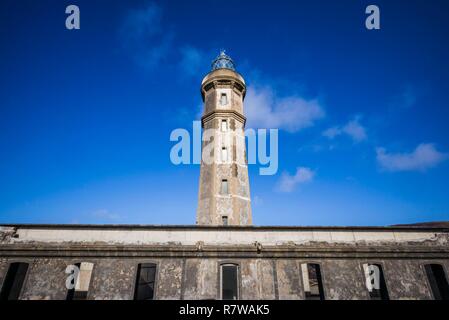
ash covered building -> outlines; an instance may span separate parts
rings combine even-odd
[[[0,300],[125,299],[335,299],[449,299],[448,277],[449,261],[449,223],[383,227],[288,227],[252,226],[251,201],[243,130],[245,126],[244,105],[246,86],[243,77],[236,72],[232,59],[223,52],[213,62],[211,71],[202,81],[201,92],[204,103],[203,130],[212,129],[215,135],[203,143],[203,148],[210,148],[213,161],[201,163],[200,182],[196,226],[111,225],[0,225]]]

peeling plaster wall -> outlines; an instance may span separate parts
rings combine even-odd
[[[158,227],[154,228],[93,228],[18,227],[0,240],[0,286],[11,262],[27,262],[29,266],[20,299],[66,299],[67,291],[65,284],[67,277],[65,270],[68,265],[80,262],[90,262],[94,265],[87,299],[133,299],[137,264],[149,262],[156,263],[155,299],[220,299],[220,264],[233,263],[239,266],[239,290],[241,299],[305,299],[300,267],[301,263],[318,263],[321,267],[325,297],[329,299],[369,299],[362,267],[363,263],[377,263],[382,265],[390,299],[433,299],[423,265],[430,263],[443,264],[447,276],[449,268],[448,232],[384,230],[380,231],[304,229],[218,229],[202,229]]]
[[[294,260],[276,260],[277,280],[279,296],[279,299],[284,300],[300,300],[304,299],[304,293],[302,283],[300,266],[298,261]]]
[[[251,245],[258,241],[265,246],[289,245],[294,246],[312,245],[333,246],[339,244],[360,246],[364,245],[371,246],[423,245],[432,246],[449,246],[449,234],[442,232],[421,232],[380,230],[376,232],[353,230],[335,230],[331,231],[321,230],[261,230],[256,228],[251,230],[227,229],[218,230],[214,229],[186,229],[166,228],[162,227],[153,229],[118,229],[66,228],[60,229],[56,226],[52,228],[17,228],[17,238],[8,238],[0,243],[44,243],[119,244],[158,245],[174,243],[186,245],[195,245],[199,240],[208,245]]]
[[[67,296],[67,291],[65,283],[68,275],[64,272],[67,266],[74,263],[71,259],[57,259],[46,258],[42,259],[34,259],[34,262],[30,263],[24,286],[22,290],[21,299],[26,300],[65,300]],[[28,262],[26,259],[24,262]]]
[[[369,299],[369,295],[365,286],[365,280],[362,267],[360,262],[356,260],[327,260],[321,263],[321,269],[325,294],[325,298],[331,300],[352,300]]]
[[[300,269],[301,263],[319,263],[321,266],[324,290],[326,299],[335,300],[343,300],[370,299],[365,285],[362,264],[369,262],[382,264],[390,299],[432,299],[432,297],[422,265],[426,263],[440,263],[445,266],[447,275],[449,260],[402,260],[386,259],[382,260],[342,259],[236,259],[230,260],[224,259],[200,258],[178,259],[174,258],[164,259],[110,258],[93,259],[85,257],[75,259],[42,258],[5,259],[0,260],[0,275],[3,279],[9,262],[21,261],[31,263],[27,274],[20,298],[26,300],[42,300],[46,299],[65,300],[67,293],[65,283],[67,276],[65,269],[67,265],[80,261],[87,261],[95,263],[87,299],[109,300],[133,299],[137,263],[153,262],[157,264],[155,299],[189,299],[196,300],[220,298],[219,272],[221,263],[235,263],[239,265],[240,299],[305,299]]]
[[[218,299],[217,295],[218,291],[217,283],[218,275],[218,268],[217,261],[212,259],[187,259],[186,261],[184,273],[184,291],[183,298],[189,300],[201,300]]]
[[[137,268],[137,264],[142,262],[129,259],[128,260],[110,259],[98,259],[96,262],[89,259],[89,262],[95,262],[89,289],[88,299],[105,300],[128,300],[133,299]]]
[[[158,268],[158,280],[156,284],[157,287],[156,292],[157,299],[166,300],[174,300],[181,299],[181,294],[183,270],[183,259],[162,259]]]
[[[263,299],[275,299],[275,287],[272,261],[267,259],[264,260],[260,259],[253,259],[249,260],[243,260],[241,264],[241,298],[247,300],[256,299],[254,300]]]
[[[422,261],[386,260],[381,262],[390,298],[394,300],[403,299],[432,299],[432,295],[428,286],[425,271],[422,265],[427,262]],[[427,263],[436,263],[435,261]]]

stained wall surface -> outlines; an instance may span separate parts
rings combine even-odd
[[[68,276],[66,266],[82,262],[94,263],[87,299],[105,300],[134,299],[138,263],[156,263],[155,299],[221,299],[221,265],[232,264],[238,267],[239,299],[305,299],[304,285],[301,270],[301,263],[316,263],[320,265],[325,298],[335,300],[369,299],[363,268],[365,263],[381,264],[390,299],[433,299],[424,268],[425,264],[434,263],[443,265],[447,276],[449,265],[448,231],[438,229],[433,230],[371,229],[342,229],[266,228],[225,229],[178,227],[108,227],[104,230],[99,227],[55,227],[6,226],[0,228],[0,288],[10,264],[14,262],[27,262],[29,267],[19,299],[40,300],[47,299],[64,300],[67,295],[66,280]]]

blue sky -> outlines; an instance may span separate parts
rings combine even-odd
[[[194,224],[197,204],[199,165],[173,165],[170,161],[170,132],[176,128],[190,128],[201,112],[200,82],[221,48],[226,48],[249,85],[245,105],[249,127],[279,127],[279,172],[273,176],[259,176],[257,166],[249,167],[254,225],[385,225],[449,219],[449,108],[449,1],[368,1],[192,1],[48,1],[2,0],[0,6],[0,223],[89,223]],[[370,4],[379,5],[381,15],[381,30],[365,29],[365,7]],[[81,30],[66,30],[65,7],[77,3],[81,13]]]

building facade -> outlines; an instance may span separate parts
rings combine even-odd
[[[78,296],[87,299],[139,299],[139,286],[149,289],[144,297],[151,299],[375,299],[383,298],[396,299],[433,299],[445,296],[449,266],[449,228],[393,227],[348,228],[342,227],[314,227],[194,226],[173,226],[29,225],[9,225],[0,228],[0,283],[3,298],[30,299],[65,299]],[[385,288],[369,291],[366,285],[366,265],[379,266]],[[67,287],[68,266],[80,265],[80,292],[74,295]],[[140,283],[142,268],[148,270],[144,284]],[[11,274],[15,266],[21,264],[24,270]]]
[[[197,217],[197,226],[99,225],[44,225],[0,224],[0,300],[59,300],[112,299],[116,300],[185,299],[201,300],[220,299],[279,299],[310,300],[375,299],[449,299],[448,273],[449,269],[449,223],[431,226],[356,227],[252,227],[250,192],[243,131],[245,124],[243,105],[246,88],[243,77],[236,72],[233,62],[223,51],[213,63],[211,72],[202,80],[201,91],[204,103],[202,122],[204,133],[211,129],[212,134],[204,139],[203,148],[209,156],[203,157],[201,164]]]

